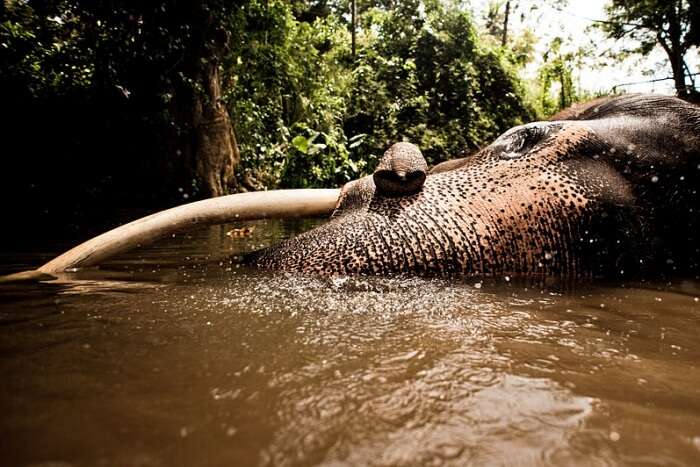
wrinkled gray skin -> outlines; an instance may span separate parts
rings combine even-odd
[[[671,97],[636,95],[601,99],[563,111],[548,122],[537,122],[510,129],[486,148],[466,158],[449,161],[434,167],[423,181],[419,175],[424,163],[416,146],[391,147],[378,168],[379,173],[346,184],[330,222],[273,247],[253,254],[247,261],[261,267],[320,274],[453,274],[485,276],[554,276],[570,278],[601,276],[627,277],[641,272],[657,274],[696,271],[698,258],[698,195],[700,167],[700,108]],[[414,172],[409,181],[405,175]]]

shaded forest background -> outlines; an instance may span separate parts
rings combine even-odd
[[[573,75],[584,51],[563,53],[562,39],[552,41],[535,80],[523,81],[522,70],[533,61],[535,37],[531,32],[507,35],[511,2],[493,2],[483,27],[477,27],[468,6],[458,1],[418,0],[252,0],[248,1],[192,0],[145,2],[138,0],[0,0],[0,89],[4,163],[0,195],[5,200],[11,222],[38,226],[61,225],[80,226],[123,221],[117,209],[138,207],[147,211],[196,199],[240,191],[279,188],[337,186],[372,171],[383,151],[393,142],[407,140],[420,145],[430,165],[479,148],[510,127],[548,115],[588,96],[573,85]],[[697,9],[692,2],[679,2],[681,37],[689,48],[697,43]],[[642,11],[602,25],[611,37],[631,34],[624,25],[650,15]],[[629,8],[615,9],[615,1],[608,12],[629,13]],[[680,80],[678,94],[689,93]]]

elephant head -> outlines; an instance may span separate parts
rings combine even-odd
[[[698,271],[698,194],[700,174],[700,108],[672,97],[638,95],[598,99],[560,112],[550,120],[512,128],[482,150],[470,156],[441,163],[429,171],[418,146],[401,142],[388,149],[373,175],[348,183],[340,190],[286,190],[237,194],[194,202],[149,215],[99,235],[67,251],[38,268],[0,277],[0,281],[50,280],[58,274],[96,265],[122,252],[197,225],[272,217],[312,216],[332,212],[330,222],[273,247],[247,255],[246,262],[260,267],[321,274],[453,274],[491,276],[562,277],[572,279],[580,277],[630,275],[647,270],[655,274]]]
[[[260,267],[323,274],[391,274],[395,273],[587,277],[601,275],[631,275],[647,268],[668,271],[695,268],[698,257],[698,181],[700,173],[700,108],[672,97],[636,95],[601,99],[562,112],[549,121],[531,123],[511,129],[474,155],[436,165],[426,176],[427,167],[418,147],[403,143],[388,150],[374,175],[345,184],[330,222],[279,244],[252,254],[247,261]]]

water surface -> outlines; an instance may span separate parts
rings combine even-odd
[[[418,465],[697,465],[700,460],[700,287],[694,279],[669,283],[581,286],[564,292],[508,282],[484,283],[471,280],[384,278],[316,278],[247,269],[225,258],[269,243],[310,226],[312,222],[269,222],[257,222],[251,237],[227,237],[226,232],[235,226],[212,227],[172,238],[127,255],[98,270],[84,271],[50,283],[2,286],[0,293],[0,464],[11,466],[47,466]],[[3,254],[5,269],[37,265],[51,252],[24,254]]]

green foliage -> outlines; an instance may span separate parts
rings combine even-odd
[[[515,76],[515,69],[505,51],[480,43],[470,15],[455,4],[444,6],[440,3],[413,0],[405,2],[357,2],[360,13],[359,54],[354,63],[350,56],[348,27],[342,14],[348,6],[340,2],[339,11],[313,2],[253,1],[239,11],[236,21],[234,47],[226,68],[232,79],[226,94],[239,142],[244,170],[254,175],[261,186],[276,187],[336,186],[369,172],[385,149],[394,142],[406,139],[418,144],[431,162],[437,162],[483,145],[510,127],[532,118],[533,112],[522,103],[524,91]]]
[[[178,146],[189,134],[180,127],[193,106],[181,89],[204,93],[197,63],[218,63],[223,101],[229,109],[241,155],[240,180],[261,187],[337,186],[370,172],[385,149],[396,141],[409,140],[419,145],[431,164],[483,146],[509,128],[535,117],[516,73],[532,55],[532,36],[510,50],[480,38],[470,15],[459,1],[415,0],[358,0],[358,56],[351,57],[348,0],[255,0],[232,2],[221,0],[142,2],[131,0],[55,0],[44,2],[5,2],[6,10],[0,21],[0,86],[5,96],[25,96],[15,99],[17,106],[45,111],[50,104],[57,134],[69,134],[69,128],[84,128],[87,135],[79,135],[61,150],[68,154],[79,145],[86,160],[100,156],[109,175],[120,163],[126,175],[147,172],[132,168],[186,167],[186,157]],[[191,193],[192,175],[184,172],[176,183]],[[61,119],[64,109],[71,109],[70,118]],[[103,144],[105,137],[119,144]]]
[[[469,14],[456,7],[446,7],[436,2],[421,9],[418,1],[408,1],[383,14],[374,13],[376,35],[368,37],[362,48],[354,73],[354,84],[350,111],[345,125],[349,135],[362,133],[368,136],[356,152],[365,152],[372,162],[394,141],[409,140],[420,146],[431,164],[453,157],[462,152],[476,149],[507,129],[531,118],[532,112],[523,105],[523,91],[503,53],[480,43]]]
[[[186,189],[188,196],[196,195],[196,163],[183,143],[193,125],[194,107],[191,96],[203,88],[194,63],[214,60],[222,48],[215,38],[235,9],[235,2],[221,0],[141,2],[132,0],[48,0],[3,2],[0,19],[0,99],[6,114],[14,116],[7,131],[12,146],[19,147],[35,163],[31,167],[17,159],[17,175],[9,182],[23,187],[36,185],[47,192],[66,190],[59,185],[60,174],[73,181],[71,189],[86,191],[90,196],[110,189],[127,197],[138,192],[143,198],[168,199]],[[213,13],[206,19],[206,7]]]
[[[658,44],[671,41],[673,36],[678,35],[672,40],[679,40],[684,50],[696,45],[700,45],[700,38],[698,34],[700,17],[698,2],[691,0],[670,1],[666,0],[613,0],[605,7],[609,20],[600,24],[600,28],[614,38],[628,37],[637,41],[637,46],[634,50],[639,53],[648,54]]]
[[[658,46],[666,52],[675,83],[677,94],[682,97],[689,97],[697,92],[687,86],[686,77],[689,73],[685,56],[691,47],[700,47],[700,3],[696,0],[612,0],[606,7],[608,20],[597,25],[610,37],[615,39],[628,38],[634,46],[623,49],[619,54],[613,54],[613,58],[625,58],[629,53],[647,55]],[[690,81],[693,82],[693,77],[689,76]]]
[[[581,58],[583,52],[579,49],[577,53],[562,51],[562,40],[559,36],[552,40],[548,49],[543,56],[543,63],[539,71],[538,81],[541,87],[539,91],[539,103],[538,111],[544,115],[550,115],[569,106],[579,100],[573,82],[574,66],[577,60]],[[552,96],[552,87],[555,82],[558,86],[556,100]]]
[[[3,65],[0,81],[5,86],[37,98],[68,93],[85,89],[91,84],[95,70],[94,64],[91,59],[94,52],[92,48],[87,46],[87,38],[74,32],[80,27],[80,18],[73,14],[59,16],[60,8],[45,7],[42,17],[27,3],[17,2],[0,21],[0,61]]]
[[[342,124],[351,78],[345,63],[348,54],[347,30],[332,16],[316,18],[312,23],[297,21],[287,1],[252,1],[238,12],[235,45],[227,66],[232,80],[225,97],[229,105],[239,141],[243,168],[254,173],[261,185],[296,187],[338,185],[358,176],[363,162],[350,159]]]

